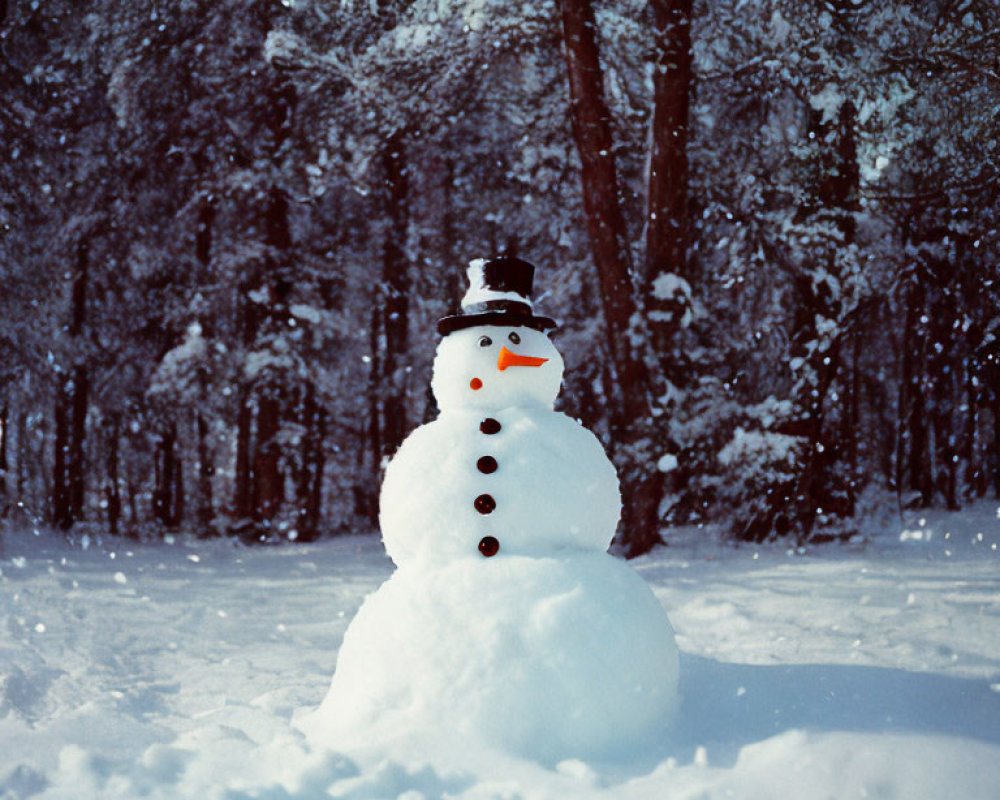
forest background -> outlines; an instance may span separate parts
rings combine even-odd
[[[1000,7],[992,0],[539,0],[171,0],[0,0],[0,514],[81,534],[155,536],[176,529],[274,542],[375,529],[381,468],[408,432],[437,413],[428,388],[438,318],[457,309],[469,258],[511,252],[538,264],[535,304],[562,324],[555,337],[569,365],[559,407],[597,432],[619,467],[626,501],[617,547],[630,556],[649,550],[671,524],[712,523],[745,540],[787,536],[797,543],[852,536],[858,516],[878,505],[959,507],[980,495],[1000,493],[1000,320],[998,208],[1000,201]]]

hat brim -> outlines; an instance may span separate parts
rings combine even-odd
[[[528,327],[542,332],[557,327],[557,323],[553,319],[529,314],[512,314],[508,312],[493,311],[474,314],[463,314],[444,317],[437,323],[437,330],[442,335],[447,335],[458,330],[479,326],[516,327]]]

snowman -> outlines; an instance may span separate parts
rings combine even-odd
[[[475,743],[551,763],[564,759],[615,757],[663,730],[676,700],[678,657],[671,624],[647,585],[629,567],[606,552],[617,525],[621,505],[617,476],[595,435],[552,407],[562,382],[563,360],[546,334],[556,323],[532,311],[534,266],[507,256],[471,262],[461,313],[441,319],[432,383],[441,416],[411,433],[388,465],[380,497],[380,521],[385,547],[398,569],[362,606],[346,632],[329,692],[319,709],[300,724],[313,740],[339,750],[432,744],[453,751]]]

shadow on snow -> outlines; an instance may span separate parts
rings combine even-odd
[[[761,666],[727,663],[690,655],[681,655],[681,707],[674,725],[670,749],[683,764],[698,746],[705,746],[714,765],[732,765],[742,747],[795,728],[816,732],[904,732],[960,736],[1000,745],[1000,694],[991,690],[989,682],[875,667],[841,665],[787,665]]]

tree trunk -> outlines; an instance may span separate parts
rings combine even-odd
[[[9,467],[8,460],[9,420],[9,407],[6,401],[0,409],[0,516],[2,516],[6,508],[9,495],[8,478]]]
[[[252,414],[247,393],[245,391],[240,399],[237,415],[237,433],[235,463],[235,476],[233,510],[234,516],[238,521],[247,520],[252,517],[253,507],[251,488],[251,432]]]
[[[86,368],[79,366],[74,369],[74,377],[63,384],[56,402],[55,423],[52,516],[54,524],[64,530],[69,530],[83,515],[85,500],[85,450],[86,420],[88,405],[88,381]]]
[[[154,488],[152,498],[152,507],[153,517],[161,524],[165,524],[167,500],[164,488],[165,481],[164,446],[161,439],[155,446],[154,455]]]
[[[442,194],[442,213],[440,223],[440,243],[437,249],[443,254],[442,258],[445,268],[441,271],[445,278],[445,284],[442,292],[447,304],[448,313],[459,313],[466,282],[464,271],[454,268],[463,262],[458,250],[461,239],[455,199],[455,162],[453,157],[445,156],[437,172],[440,176],[440,190]],[[424,413],[421,422],[426,425],[438,416],[439,410],[429,382],[426,388]]]
[[[861,376],[860,362],[861,350],[861,337],[857,329],[861,322],[855,321],[850,334],[851,353],[849,366],[849,378],[845,387],[847,396],[844,414],[844,424],[840,435],[841,445],[846,454],[848,473],[847,499],[849,507],[847,512],[851,517],[855,514],[857,502],[857,486],[861,478],[859,471],[859,443]]]
[[[312,381],[307,381],[301,397],[296,405],[296,421],[301,432],[298,441],[298,456],[294,479],[296,525],[295,536],[298,540],[306,540],[310,523],[307,508],[312,462],[312,444],[314,421],[315,389]]]
[[[256,434],[252,470],[253,519],[259,523],[269,523],[277,514],[284,500],[284,480],[280,470],[280,449],[277,439],[280,428],[280,404],[278,398],[268,394],[262,394],[258,400]]]
[[[213,228],[217,212],[217,205],[211,196],[203,197],[199,210],[198,220],[196,229],[195,250],[196,257],[201,264],[206,267],[210,265],[213,239]]]
[[[84,504],[85,442],[89,387],[88,371],[82,362],[82,356],[78,354],[72,381],[71,424],[67,463],[70,512],[74,521],[82,518]],[[89,272],[89,244],[84,240],[77,245],[77,267],[72,290],[72,321],[70,327],[70,336],[75,340],[81,339],[85,322]]]
[[[27,413],[23,407],[19,407],[17,417],[17,458],[16,481],[16,497],[23,501],[25,497],[28,478],[28,468],[29,460],[40,463],[42,459],[30,459],[29,452],[29,445],[27,429]]]
[[[71,511],[74,520],[79,520],[83,518],[85,499],[85,481],[86,463],[85,454],[86,420],[88,411],[89,381],[86,368],[79,364],[75,370],[73,385],[72,416],[71,437],[67,463]]]
[[[631,265],[627,231],[620,203],[609,110],[605,101],[594,14],[589,0],[560,0],[571,105],[573,134],[580,160],[583,197],[587,228],[599,281],[607,349],[614,365],[618,385],[622,391],[622,416],[626,422],[644,418],[649,412],[647,393],[649,377],[642,360],[632,350],[629,332],[636,310],[630,273]]]
[[[908,463],[909,489],[919,493],[919,506],[923,508],[931,507],[933,499],[933,483],[930,458],[929,437],[926,415],[926,405],[922,387],[918,382],[912,382],[909,393],[908,436],[909,440]]]
[[[322,477],[324,466],[323,441],[325,437],[325,415],[323,409],[317,404],[315,386],[310,380],[306,386],[301,406],[300,421],[303,431],[300,447],[300,465],[296,482],[296,496],[298,521],[297,533],[299,541],[312,541],[317,539],[322,508]]]
[[[177,430],[175,424],[171,423],[161,437],[157,445],[153,506],[154,516],[164,527],[173,528],[178,525],[176,495],[178,484],[178,474],[179,464],[176,451]]]
[[[197,483],[198,489],[196,516],[199,536],[206,537],[214,534],[214,509],[212,480],[214,472],[213,454],[208,442],[209,426],[201,411],[195,413],[195,421],[197,441],[198,475]],[[217,202],[213,196],[209,194],[202,197],[199,211],[195,241],[195,257],[206,270],[211,264],[215,222],[218,212]],[[204,402],[207,395],[207,369],[199,372],[199,383],[200,395]],[[213,326],[203,324],[203,332],[210,337]]]
[[[622,485],[624,502],[619,543],[628,557],[644,553],[660,542],[659,529],[659,505],[663,488],[662,474],[654,468],[657,454],[651,449],[650,376],[640,356],[633,351],[631,342],[637,311],[633,296],[627,231],[619,199],[609,111],[604,96],[594,13],[589,0],[560,0],[571,107],[572,129],[582,167],[581,178],[587,227],[600,288],[607,352],[613,364],[618,394],[611,426]]]
[[[994,398],[992,405],[993,427],[993,484],[995,496],[1000,500],[1000,394],[997,394]]]
[[[692,0],[652,0],[657,55],[653,80],[654,100],[646,245],[647,279],[652,279],[662,271],[686,276],[686,252],[688,240],[688,159],[687,154],[689,107],[692,79],[692,60],[690,26]]]
[[[408,433],[407,409],[408,369],[408,342],[409,300],[411,285],[406,247],[409,222],[408,174],[403,132],[397,131],[390,136],[383,152],[383,167],[385,178],[385,196],[389,223],[383,250],[382,301],[385,348],[382,364],[382,433],[381,442],[384,455],[392,455]]]
[[[241,386],[239,391],[236,430],[235,476],[234,487],[233,512],[237,525],[242,527],[252,519],[254,507],[252,483],[252,454],[253,392],[249,386]],[[238,298],[238,324],[244,346],[249,350],[254,346],[260,322],[260,314],[256,304],[250,299],[250,293],[254,290],[255,277],[249,277],[245,285],[240,287]]]
[[[60,389],[56,399],[54,415],[53,466],[53,480],[51,516],[54,525],[63,530],[67,530],[72,527],[74,521],[71,509],[70,492],[66,465],[69,448],[69,426],[67,420],[68,412],[67,389],[64,384]]]
[[[106,466],[107,472],[105,488],[105,498],[107,518],[109,530],[112,535],[118,535],[120,531],[119,522],[120,524],[122,505],[119,484],[119,421],[116,415],[108,424],[106,447],[107,451]]]
[[[930,421],[933,426],[936,470],[935,487],[943,498],[949,510],[958,510],[960,506],[958,500],[958,451],[954,427],[954,412],[959,393],[956,383],[955,363],[964,361],[952,324],[958,317],[956,305],[948,288],[954,268],[951,262],[934,263],[933,273],[938,282],[926,329],[928,340],[933,345],[928,348],[928,371],[931,406]]]
[[[137,483],[131,470],[127,470],[126,488],[128,499],[128,509],[129,513],[127,523],[130,535],[138,535],[140,516],[138,502],[138,488]]]
[[[817,271],[811,264],[796,276],[796,310],[793,321],[791,355],[803,362],[793,393],[797,432],[805,438],[793,499],[799,542],[810,539],[821,510],[844,518],[851,513],[850,476],[845,484],[832,469],[842,445],[835,432],[825,430],[825,403],[840,366],[840,342],[847,317],[840,284],[849,278],[841,269],[840,255],[852,249],[856,239],[856,218],[859,205],[860,173],[857,142],[858,110],[850,99],[840,104],[836,118],[829,121],[821,110],[810,109],[809,134],[819,171],[795,218],[803,226],[817,225],[832,227],[838,241],[815,254],[822,270],[833,281],[816,280]],[[851,0],[832,0],[833,26],[840,50],[846,51],[854,37]],[[834,332],[821,333],[820,324],[831,327]]]
[[[692,0],[652,0],[657,55],[653,80],[654,102],[650,156],[644,292],[652,343],[664,375],[675,384],[683,383],[685,360],[676,340],[688,310],[687,298],[656,284],[660,276],[675,275],[690,283],[691,277],[687,260],[687,251],[690,233],[688,192],[689,168],[687,152],[690,96],[692,89],[692,56],[690,31]]]
[[[382,311],[380,305],[381,291],[375,289],[369,323],[369,369],[366,389],[367,407],[367,419],[363,421],[362,435],[363,441],[356,454],[356,479],[352,486],[354,516],[367,520],[374,529],[378,527],[378,516],[377,487],[380,481],[380,472],[382,456],[382,399],[379,384],[382,373],[380,347]]]
[[[284,405],[283,401],[288,395],[288,388],[281,384],[285,377],[278,377],[257,388],[256,434],[251,464],[252,519],[267,528],[280,511],[285,499],[284,476],[281,471],[281,446],[279,440]],[[266,239],[274,255],[267,266],[270,302],[267,311],[269,320],[279,326],[286,326],[288,318],[287,303],[294,286],[283,266],[292,246],[288,200],[284,192],[277,187],[271,187],[266,214]],[[279,132],[285,129],[279,126]]]
[[[81,352],[75,352],[71,377],[64,382],[56,408],[56,426],[53,491],[53,520],[61,529],[67,530],[82,517],[85,498],[85,444],[89,381]],[[68,329],[70,339],[77,348],[85,326],[89,267],[89,246],[85,239],[77,244],[76,265],[71,292],[70,322]]]
[[[965,465],[964,478],[964,497],[969,500],[982,496],[984,487],[982,481],[984,472],[980,457],[979,435],[980,409],[981,396],[977,388],[975,371],[973,367],[974,359],[970,358],[964,370],[963,394],[965,398],[966,412],[962,434],[961,454]]]
[[[212,481],[215,470],[208,442],[209,431],[207,422],[201,413],[196,413],[197,447],[199,464],[198,475],[198,504],[197,515],[200,535],[204,536],[213,535],[214,510]]]
[[[314,445],[312,455],[313,463],[311,476],[312,480],[309,493],[307,509],[308,517],[313,522],[309,534],[309,540],[318,538],[319,532],[319,526],[322,520],[323,506],[323,491],[325,464],[325,443],[327,431],[327,414],[325,409],[317,406],[315,428]]]
[[[918,332],[918,318],[922,313],[924,305],[923,290],[915,280],[906,293],[906,308],[903,350],[903,368],[904,400],[903,435],[905,439],[906,489],[920,493],[919,506],[926,508],[932,504],[933,484],[930,468],[929,441],[923,370],[924,358],[922,338]]]
[[[961,435],[961,456],[964,463],[963,487],[964,497],[969,500],[984,496],[988,488],[988,470],[984,462],[985,448],[982,441],[981,425],[983,418],[983,406],[986,398],[984,374],[981,349],[985,334],[983,320],[991,317],[989,307],[982,300],[990,297],[990,293],[984,292],[980,277],[987,274],[980,263],[964,253],[961,257],[963,282],[962,301],[963,308],[975,309],[975,315],[961,338],[963,353],[961,360],[962,391],[966,408]]]
[[[284,500],[284,479],[280,472],[281,454],[278,438],[282,417],[282,399],[288,395],[280,377],[265,376],[254,386],[243,386],[237,418],[237,445],[233,510],[237,521],[234,531],[241,533],[252,533],[255,539],[261,535],[259,528],[266,527],[279,511]],[[249,276],[240,288],[239,329],[248,352],[259,345],[258,338],[268,321],[280,330],[286,328],[290,314],[287,307],[294,286],[286,265],[291,253],[292,241],[288,198],[278,186],[271,186],[259,216],[270,255],[260,271]],[[266,289],[269,303],[264,307],[251,299],[251,293]],[[285,131],[284,115],[271,118],[278,125],[276,132]]]
[[[51,516],[54,525],[63,530],[67,530],[72,527],[73,521],[70,513],[69,492],[66,483],[66,454],[68,447],[68,428],[66,422],[66,412],[61,392],[54,410],[53,469],[53,482]]]
[[[839,283],[844,277],[838,267],[838,254],[832,249],[822,254],[825,272],[839,284],[833,290],[824,282],[815,280],[811,269],[796,275],[796,310],[793,321],[791,355],[803,361],[804,367],[793,391],[793,400],[796,410],[795,432],[806,439],[796,481],[794,497],[798,541],[805,543],[812,535],[820,510],[844,517],[852,512],[849,487],[836,478],[830,469],[843,443],[837,441],[836,432],[825,431],[825,403],[840,366],[840,334],[820,336],[819,320],[841,327],[846,323]],[[796,218],[801,223],[832,221],[840,238],[837,250],[854,245],[856,230],[855,212],[858,207],[859,171],[856,140],[857,110],[850,100],[842,103],[836,120],[827,122],[819,111],[812,110],[810,124],[811,139],[819,149],[820,175]]]
[[[186,494],[184,484],[184,461],[183,456],[175,451],[175,463],[172,486],[170,515],[169,519],[171,528],[176,530],[180,528],[184,522]]]

